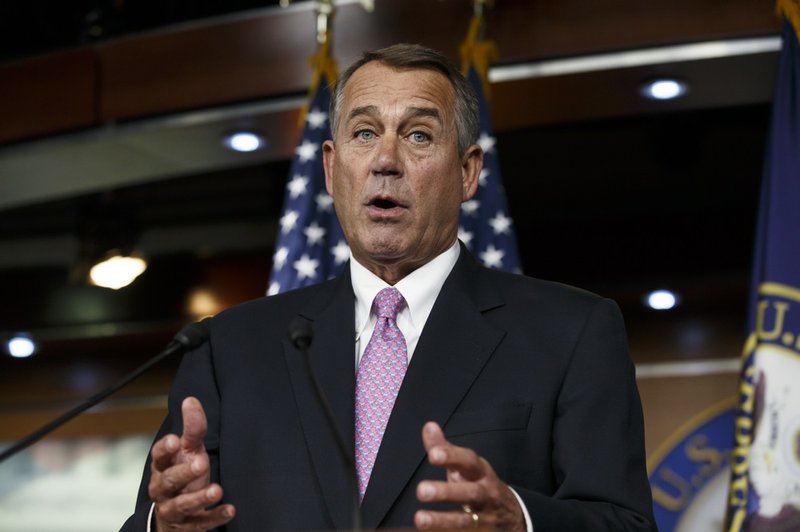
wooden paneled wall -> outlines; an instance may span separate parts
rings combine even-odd
[[[310,75],[307,59],[314,51],[314,14],[308,9],[280,10],[274,7],[242,17],[178,26],[140,35],[129,36],[65,52],[0,66],[0,143],[19,140],[107,123],[251,100],[261,100],[306,90]],[[488,35],[496,41],[500,52],[497,63],[512,63],[640,47],[777,33],[779,26],[770,2],[740,0],[704,2],[677,0],[663,5],[630,0],[599,2],[587,0],[547,0],[541,1],[503,0],[487,13]],[[420,42],[437,48],[457,59],[456,44],[463,39],[472,9],[466,0],[378,0],[374,13],[367,13],[359,5],[349,4],[339,8],[334,23],[334,54],[344,65],[362,51],[400,41]],[[494,123],[499,130],[508,127],[502,114]]]

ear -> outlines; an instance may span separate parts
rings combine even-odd
[[[484,154],[482,148],[477,144],[473,144],[467,148],[462,159],[462,202],[466,201],[472,198],[476,194],[480,174],[483,167]]]
[[[323,165],[325,177],[325,183],[328,194],[333,198],[333,167],[335,155],[335,146],[332,140],[325,140],[322,147],[323,153]]]

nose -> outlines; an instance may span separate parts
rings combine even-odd
[[[372,164],[372,174],[376,176],[393,177],[401,175],[400,148],[399,144],[400,140],[396,135],[388,134],[382,137],[377,145]]]

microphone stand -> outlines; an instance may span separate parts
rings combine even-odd
[[[351,490],[353,525],[353,530],[362,531],[362,520],[356,471],[354,460],[350,454],[341,432],[335,421],[335,417],[329,402],[316,377],[311,367],[308,351],[313,339],[313,333],[309,322],[297,317],[290,325],[289,335],[293,345],[303,353],[305,366],[310,377],[315,394],[322,407],[325,417],[332,431],[340,455],[351,474],[348,476],[351,486]]]
[[[176,334],[165,349],[107,389],[103,390],[37,430],[21,439],[0,453],[0,463],[21,451],[80,414],[99,403],[137,378],[164,359],[177,353],[186,351],[198,346],[207,340],[209,334],[207,322],[208,318],[199,322],[189,324]]]

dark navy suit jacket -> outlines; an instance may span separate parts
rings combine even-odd
[[[489,270],[477,264],[462,245],[461,256],[442,289],[422,333],[395,404],[362,506],[364,527],[413,527],[413,513],[421,507],[415,496],[416,483],[424,479],[444,479],[444,472],[428,464],[421,440],[421,428],[428,419],[439,423],[452,443],[472,448],[491,463],[500,478],[513,487],[526,503],[536,532],[580,530],[654,530],[650,492],[645,469],[642,413],[621,315],[615,303],[567,286]],[[238,513],[226,531],[350,529],[351,523],[349,471],[337,456],[335,440],[314,393],[301,353],[291,345],[286,330],[297,315],[310,321],[315,335],[310,351],[311,365],[353,452],[355,365],[354,296],[348,272],[341,277],[323,284],[246,303],[223,312],[210,321],[210,341],[184,357],[170,396],[169,414],[157,436],[181,432],[180,403],[188,394],[200,398],[210,422],[205,444],[212,459],[212,478],[224,487],[224,500],[235,505]],[[147,496],[148,462],[134,514],[122,530],[145,530],[149,501]]]

